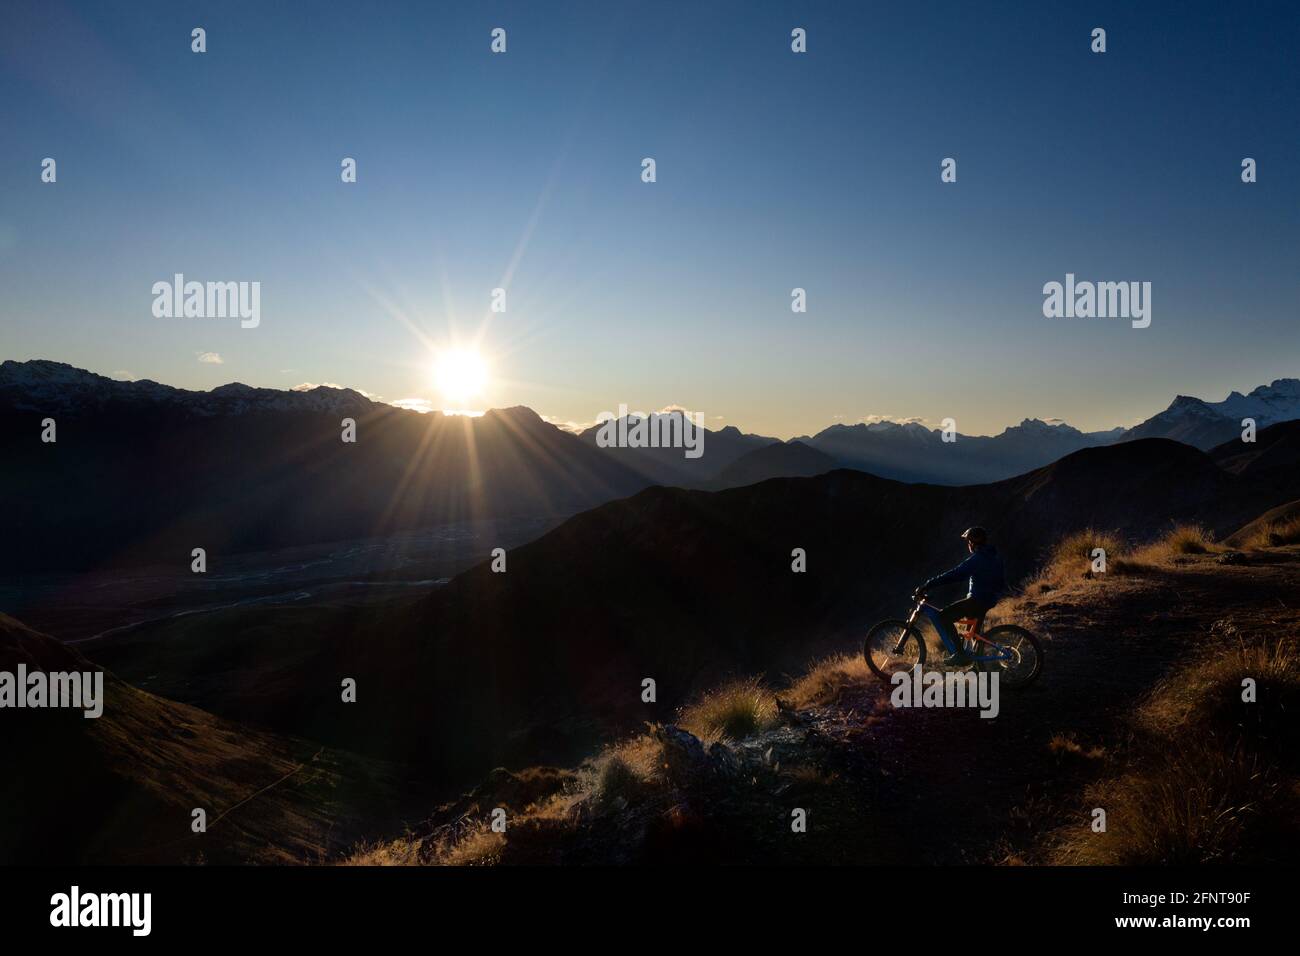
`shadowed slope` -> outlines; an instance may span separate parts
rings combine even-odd
[[[390,819],[401,811],[394,795],[400,782],[389,767],[301,741],[250,730],[191,707],[144,693],[105,673],[103,716],[88,720],[79,709],[0,709],[5,742],[0,760],[0,863],[41,863],[303,862],[348,844],[348,834],[364,834],[364,820]],[[87,671],[95,667],[75,651],[0,614],[0,670],[15,673],[20,662],[30,671]],[[193,808],[207,811],[208,833],[191,832]]]
[[[675,706],[734,673],[778,674],[844,639],[900,603],[920,579],[961,559],[959,532],[973,523],[991,526],[1013,579],[1033,571],[1053,541],[1085,526],[1115,529],[1133,540],[1193,519],[1225,532],[1269,506],[1248,479],[1223,472],[1203,453],[1169,440],[1148,440],[1080,452],[1036,472],[992,485],[969,487],[907,485],[844,469],[810,479],[777,479],[719,494],[657,487],[579,515],[533,543],[509,552],[506,574],[481,564],[426,597],[378,608],[243,608],[143,629],[121,640],[87,646],[87,653],[158,691],[226,715],[350,748],[414,761],[450,783],[502,763],[571,757],[605,735],[668,715]],[[355,714],[335,707],[336,688],[342,676],[357,677],[361,690]],[[808,557],[805,573],[791,572],[792,551],[800,547]],[[657,703],[642,702],[642,681],[656,681]]]

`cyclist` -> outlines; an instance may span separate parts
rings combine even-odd
[[[961,536],[967,544],[969,555],[959,565],[924,582],[916,591],[914,598],[921,599],[933,588],[964,578],[968,578],[968,596],[941,609],[940,615],[957,649],[944,660],[947,666],[961,666],[972,662],[956,632],[955,621],[964,618],[977,619],[977,628],[982,626],[984,617],[1003,595],[1006,589],[1003,561],[989,541],[988,531],[976,525],[967,529]]]

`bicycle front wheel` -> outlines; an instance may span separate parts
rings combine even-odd
[[[926,655],[925,643],[918,629],[901,620],[887,620],[872,626],[864,641],[864,658],[870,670],[882,680],[889,682],[893,674],[903,671],[910,671],[918,664],[924,664]]]

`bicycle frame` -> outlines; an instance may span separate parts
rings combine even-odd
[[[949,635],[948,630],[940,615],[940,608],[922,600],[917,602],[907,620],[909,626],[913,625],[919,615],[923,615],[935,629],[948,652],[955,653],[958,649],[955,644],[954,637]],[[1013,655],[1010,649],[997,644],[978,634],[972,634],[975,640],[994,649],[995,653],[987,655],[968,654],[972,661],[983,662],[1011,660]],[[896,652],[901,652],[901,646]]]

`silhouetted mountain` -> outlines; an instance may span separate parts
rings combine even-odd
[[[882,422],[833,426],[801,441],[831,456],[841,465],[902,481],[954,485],[995,481],[1039,467],[1082,448],[1106,444],[1115,440],[1120,431],[1085,433],[1063,423],[1052,424],[1035,419],[1028,419],[994,437],[955,435],[955,441],[944,442],[941,431],[913,423]]]
[[[587,444],[644,477],[646,483],[689,487],[702,486],[717,476],[733,462],[753,450],[778,443],[777,439],[742,433],[732,425],[715,431],[705,428],[701,456],[689,459],[681,447],[600,447],[597,440],[602,427],[598,425],[584,430],[579,437]],[[683,412],[676,411],[650,414],[645,419],[670,423],[679,433],[683,425]],[[643,420],[635,415],[628,415],[619,420],[626,429]]]
[[[1146,437],[1169,438],[1206,450],[1239,436],[1243,417],[1253,417],[1261,427],[1300,417],[1300,379],[1280,379],[1244,395],[1236,391],[1217,404],[1180,396],[1163,412],[1133,428],[1083,432],[1063,422],[1027,419],[995,436],[969,436],[958,433],[954,442],[943,442],[941,431],[918,424],[888,421],[833,426],[795,440],[827,455],[839,465],[902,481],[953,485],[972,484],[1001,480],[1050,463],[1077,450]],[[680,449],[604,449],[608,454],[630,465],[652,482],[687,487],[733,487],[743,482],[738,473],[723,480],[723,471],[743,456],[776,444],[778,440],[743,434],[732,426],[717,432],[707,432],[704,460],[685,460]],[[806,474],[811,461],[774,450],[756,461],[767,463],[753,472],[755,479]],[[583,439],[594,445],[597,427],[583,432]]]
[[[1125,432],[1122,440],[1155,437],[1170,438],[1206,450],[1240,437],[1243,418],[1254,418],[1258,428],[1300,418],[1300,379],[1279,379],[1267,386],[1259,386],[1247,395],[1234,391],[1222,402],[1207,402],[1190,396],[1178,396],[1167,409]]]
[[[1239,429],[1231,439],[1212,449],[1209,453],[1219,466],[1235,474],[1252,476],[1258,478],[1293,473],[1300,469],[1300,421],[1288,421],[1260,429],[1256,434],[1254,443],[1242,441]]]
[[[491,411],[478,418],[415,413],[374,402],[351,390],[326,388],[290,392],[232,384],[206,392],[191,392],[147,382],[119,382],[52,362],[4,363],[0,368],[0,492],[10,507],[0,568],[27,571],[76,568],[113,560],[189,563],[192,548],[206,548],[208,555],[376,535],[471,519],[570,514],[645,487],[647,480],[522,407]],[[356,443],[342,441],[342,419],[356,420]],[[57,442],[42,442],[44,419],[56,421]]]
[[[193,617],[94,646],[88,653],[127,676],[150,677],[151,689],[222,713],[341,746],[417,760],[456,780],[499,764],[575,757],[603,735],[671,716],[672,708],[731,673],[776,672],[803,661],[900,605],[917,582],[963,557],[959,532],[976,522],[991,528],[1013,579],[1032,571],[1051,542],[1086,526],[1114,529],[1139,540],[1181,521],[1196,521],[1226,533],[1275,504],[1300,497],[1300,473],[1290,472],[1289,488],[1223,470],[1205,453],[1169,440],[1144,440],[1079,451],[1047,467],[993,484],[959,487],[906,484],[844,469],[811,478],[776,479],[719,493],[656,487],[576,516],[529,545],[510,551],[505,574],[480,564],[427,597],[382,609],[243,609]],[[359,703],[340,708],[336,688],[344,675],[358,679]],[[642,701],[643,681],[655,680],[657,704]],[[793,550],[806,553],[807,572],[791,571]]]
[[[710,487],[720,489],[743,486],[776,477],[809,477],[825,473],[838,467],[834,458],[799,441],[771,444],[748,453],[730,464],[710,483]]]

